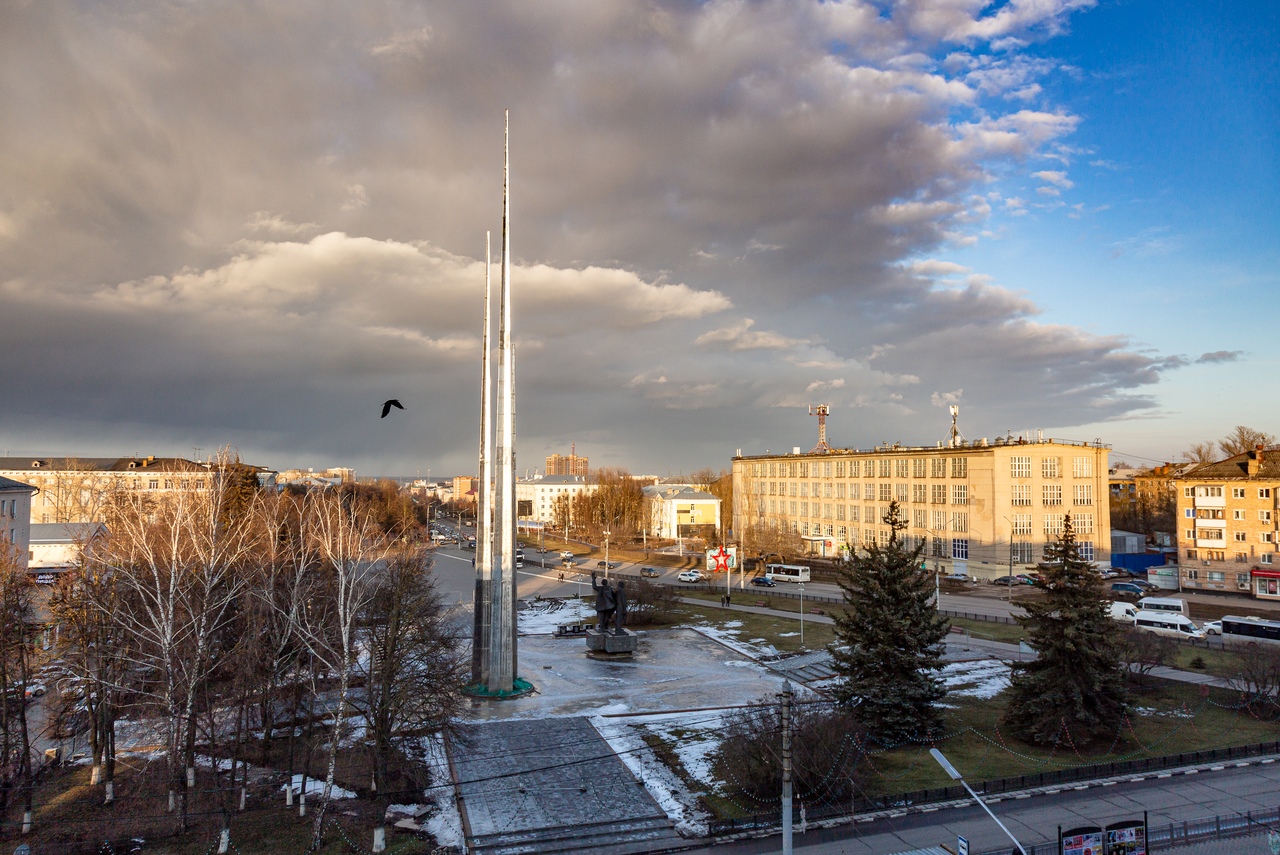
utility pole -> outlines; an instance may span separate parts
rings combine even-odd
[[[794,693],[788,679],[783,686],[781,712],[782,734],[782,814],[783,846],[782,855],[793,855],[792,805],[792,762],[791,739],[791,705]]]

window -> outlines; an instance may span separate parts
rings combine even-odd
[[[895,477],[905,479],[909,477],[910,463],[909,459],[905,458],[894,460],[894,473]]]
[[[892,500],[893,485],[889,483],[879,483],[879,501],[887,502]]]
[[[1093,484],[1089,483],[1073,484],[1073,503],[1078,506],[1087,506],[1093,504]]]
[[[855,505],[848,505],[848,519],[852,522],[860,522],[860,507]]]
[[[148,481],[148,490],[155,490],[159,489],[159,481],[154,479]]]
[[[935,557],[943,557],[944,553],[944,539],[935,535],[931,541],[931,554]]]
[[[1210,550],[1206,552],[1206,559],[1216,561],[1225,561],[1225,551]]]
[[[931,492],[931,504],[947,504],[947,488],[946,484],[930,484]]]
[[[848,476],[851,478],[860,477],[860,460],[849,460]]]
[[[789,504],[789,511],[792,516],[796,515],[797,511],[797,502],[791,501]]]
[[[1062,484],[1042,485],[1042,500],[1044,505],[1062,505]]]
[[[1207,574],[1207,578],[1210,583],[1214,582],[1221,583],[1225,582],[1225,572],[1219,571],[1209,571]]]
[[[883,478],[887,478],[891,477],[892,467],[893,461],[888,458],[881,458],[879,461],[879,477]]]
[[[968,496],[967,485],[963,484],[952,484],[952,505],[968,505]]]
[[[1030,512],[1029,513],[1015,514],[1011,517],[1012,526],[1012,534],[1016,536],[1028,536],[1032,534],[1032,520]]]
[[[797,464],[799,467],[799,472],[798,477],[805,478],[809,478],[809,466],[808,462],[800,462]],[[815,475],[817,468],[815,463]]]
[[[1266,565],[1272,565],[1272,553],[1264,553],[1260,555],[1260,563]]]
[[[914,458],[912,461],[912,478],[923,478],[927,477],[927,467],[925,458]]]
[[[1188,579],[1194,581],[1198,579],[1198,569],[1189,569],[1185,572]]]
[[[840,499],[846,498],[846,485],[843,483],[837,483],[835,486],[835,498]]]
[[[1031,505],[1031,490],[1030,485],[1023,484],[1023,485],[1012,485],[1011,504],[1014,506],[1027,506]]]
[[[1198,528],[1196,531],[1196,540],[1209,540],[1220,541],[1224,540],[1224,530],[1220,529],[1212,529]]]
[[[1080,478],[1093,476],[1093,461],[1091,457],[1073,457],[1073,477]]]
[[[1185,532],[1185,538],[1188,540],[1195,540],[1195,529],[1186,529]]]
[[[1034,561],[1034,544],[1027,542],[1016,542],[1011,545],[1011,561],[1015,563],[1030,563]]]
[[[895,484],[895,498],[900,504],[908,502],[908,485],[904,483]]]
[[[806,517],[808,516],[808,502],[803,501],[799,503],[800,515]]]
[[[939,532],[944,531],[948,524],[948,516],[946,511],[934,511],[932,517],[934,531]]]
[[[920,483],[912,483],[912,503],[927,503],[927,495],[928,485]]]
[[[951,478],[968,478],[967,465],[967,457],[957,457],[952,459],[951,474]]]
[[[1078,534],[1094,534],[1094,515],[1091,513],[1083,513],[1077,514],[1072,517],[1075,530]]]
[[[832,478],[832,462],[827,461],[823,463],[823,478]]]
[[[1260,541],[1263,543],[1274,543],[1274,532],[1269,531],[1265,531],[1260,533]]]
[[[792,497],[796,497],[798,494],[798,482],[789,482],[789,495]]]
[[[1247,532],[1241,531],[1235,531],[1234,534],[1234,540],[1237,542],[1247,542]]]
[[[1195,518],[1195,508],[1185,508],[1184,511],[1184,518]]]
[[[1045,534],[1054,536],[1061,535],[1063,527],[1063,514],[1045,514],[1043,520],[1044,524],[1043,529]]]
[[[1193,549],[1186,549],[1186,557],[1189,559],[1195,559],[1198,557],[1197,550]]]
[[[968,539],[957,538],[952,540],[952,559],[968,560]]]
[[[1203,486],[1195,488],[1195,496],[1205,498],[1220,498],[1224,495],[1222,486]]]
[[[1233,520],[1242,521],[1246,519],[1246,514],[1245,510],[1241,509],[1234,509],[1232,518]]]
[[[808,496],[808,487],[807,483],[799,483],[799,496],[807,498]]]
[[[1241,499],[1245,498],[1245,488],[1235,487],[1237,488],[1232,488],[1232,499]]]
[[[836,462],[835,471],[835,478],[844,478],[846,471],[846,461],[841,460]]]
[[[923,510],[913,510],[912,514],[913,526],[919,529],[923,529],[927,528],[927,511]]]
[[[823,486],[823,494],[824,498],[832,498],[832,486],[833,486],[831,482],[826,482]],[[839,485],[842,487],[844,485]]]
[[[1258,518],[1260,522],[1269,523],[1272,521],[1272,510],[1258,510]]]
[[[1195,515],[1197,519],[1213,519],[1220,520],[1225,518],[1224,513],[1224,509],[1220,508],[1197,508]]]
[[[887,546],[890,533],[888,529],[880,529],[878,532],[878,540],[881,547]]]
[[[826,519],[831,519],[833,516],[832,505],[829,503],[823,503],[823,517]]]
[[[1259,488],[1258,493],[1258,498],[1263,499],[1270,499],[1272,495],[1272,491],[1271,488]]]
[[[1078,544],[1079,557],[1083,560],[1091,562],[1095,560],[1095,548],[1092,541],[1084,540],[1080,540]]]
[[[1235,555],[1235,560],[1239,563],[1248,563],[1248,554],[1243,552],[1236,552]]]
[[[953,512],[951,522],[951,531],[962,534],[968,532],[968,516],[967,512]]]
[[[1189,486],[1184,488],[1184,497],[1189,498],[1194,498],[1195,494],[1195,488]]]
[[[1058,478],[1061,476],[1060,467],[1060,458],[1056,457],[1045,457],[1042,461],[1042,477],[1047,478]]]
[[[930,477],[935,478],[946,478],[946,458],[931,458]]]

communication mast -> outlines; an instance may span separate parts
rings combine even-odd
[[[828,445],[826,437],[826,419],[830,411],[830,404],[822,404],[820,405],[809,405],[809,415],[818,417],[819,433],[818,444],[811,450],[810,454],[817,453],[827,454],[832,451],[831,447]]]
[[[949,434],[948,447],[953,448],[960,447],[964,437],[958,427],[958,417],[959,407],[956,405],[950,405],[949,410],[951,416],[952,422]]]

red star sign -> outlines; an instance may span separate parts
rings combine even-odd
[[[709,556],[714,563],[713,572],[718,572],[722,570],[727,572],[730,568],[729,563],[733,556],[722,546],[716,551]]]

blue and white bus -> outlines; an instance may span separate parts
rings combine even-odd
[[[1255,617],[1225,616],[1221,619],[1222,629],[1222,637],[1225,643],[1233,642],[1237,643],[1264,642],[1280,643],[1280,621],[1271,620]]]

